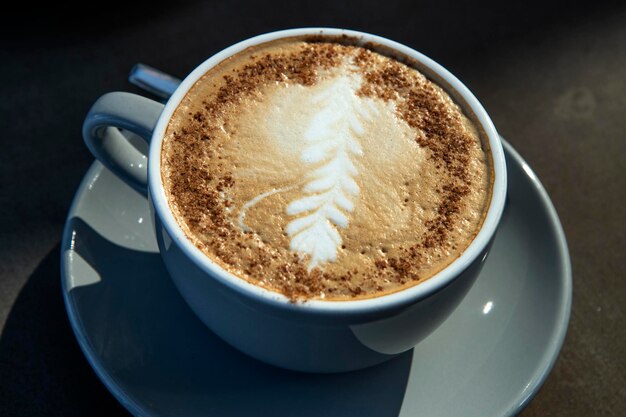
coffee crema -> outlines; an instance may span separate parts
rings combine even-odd
[[[348,38],[297,37],[278,40],[246,49],[218,64],[199,79],[182,100],[171,119],[162,145],[161,167],[163,183],[172,212],[187,237],[213,261],[240,278],[296,300],[316,299],[347,300],[375,297],[398,291],[428,279],[454,261],[468,246],[481,228],[491,197],[494,170],[487,141],[446,92],[413,67]]]

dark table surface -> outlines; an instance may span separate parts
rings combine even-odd
[[[568,334],[554,371],[522,416],[623,416],[626,409],[626,271],[624,257],[626,227],[626,5],[604,3],[552,2],[530,0],[513,5],[508,2],[396,1],[347,3],[335,1],[262,3],[234,0],[209,2],[111,3],[94,5],[96,12],[77,10],[78,18],[57,4],[44,10],[24,1],[15,12],[4,13],[0,51],[0,117],[2,129],[0,153],[0,416],[111,416],[127,414],[102,385],[82,355],[65,315],[60,286],[59,248],[62,229],[72,196],[93,159],[82,143],[80,128],[87,109],[99,95],[113,90],[139,91],[125,82],[129,68],[141,61],[182,77],[206,58],[228,45],[257,34],[290,27],[317,26],[345,27],[374,33],[402,42],[436,59],[467,84],[490,113],[498,129],[527,160],[544,183],[558,211],[569,242],[574,274],[574,302]]]

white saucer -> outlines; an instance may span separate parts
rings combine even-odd
[[[68,216],[62,247],[62,283],[68,315],[81,348],[97,374],[116,398],[133,414],[152,416],[414,416],[445,416],[482,417],[515,415],[527,404],[543,383],[556,359],[566,332],[571,306],[571,268],[565,238],[555,210],[537,177],[511,146],[505,143],[509,177],[508,203],[491,254],[479,278],[457,311],[434,333],[414,349],[389,362],[363,371],[332,375],[313,375],[285,371],[260,363],[229,347],[205,327],[191,312],[168,277],[158,253],[145,199],[96,162],[91,166],[80,186]]]

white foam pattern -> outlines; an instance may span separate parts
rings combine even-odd
[[[349,226],[349,213],[355,209],[354,201],[361,192],[355,178],[359,173],[352,160],[363,153],[357,137],[364,133],[363,121],[373,116],[378,110],[370,99],[360,97],[356,94],[361,82],[361,77],[357,73],[349,72],[340,75],[330,83],[325,84],[325,88],[311,97],[311,106],[320,109],[311,119],[305,131],[304,137],[305,145],[301,155],[301,161],[311,168],[306,177],[306,182],[302,189],[303,196],[290,202],[285,210],[288,216],[301,216],[288,223],[285,230],[290,239],[290,249],[300,254],[310,256],[308,267],[309,271],[324,263],[336,260],[338,249],[343,243],[338,228],[344,229]]]

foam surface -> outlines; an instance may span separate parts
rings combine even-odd
[[[481,225],[491,192],[490,161],[476,129],[446,94],[416,70],[384,56],[359,47],[300,39],[276,42],[246,51],[209,72],[192,88],[173,116],[163,146],[163,177],[171,207],[186,234],[206,254],[236,275],[294,298],[340,299],[371,296],[397,290],[428,278],[454,260],[472,240]]]

